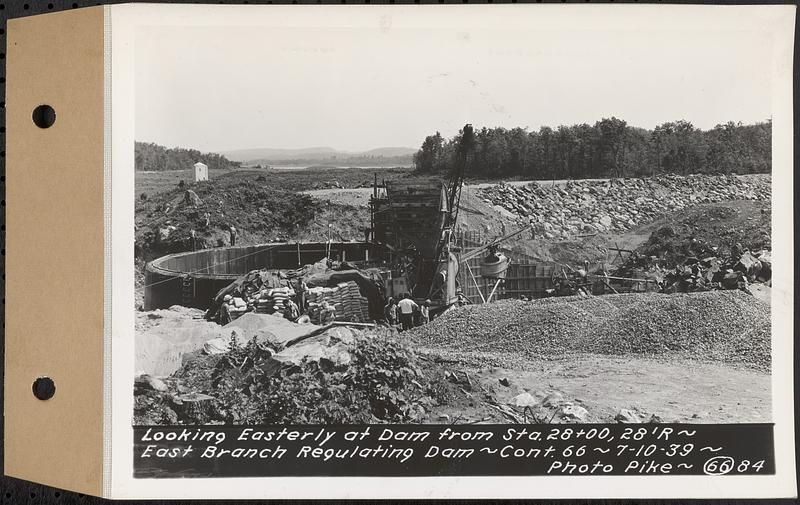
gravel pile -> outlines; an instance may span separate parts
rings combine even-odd
[[[674,356],[723,362],[766,371],[770,369],[770,310],[769,305],[741,291],[717,291],[667,295],[651,293],[541,299],[530,302],[510,300],[484,305],[474,305],[453,309],[428,325],[412,330],[411,337],[422,347],[455,358],[464,357],[467,361],[486,360],[494,364],[513,365],[526,358],[557,359],[576,353],[593,353],[611,355],[633,354],[647,357]],[[515,363],[503,363],[506,359]]]
[[[525,186],[515,186],[500,184],[480,190],[479,197],[503,212],[515,216],[522,223],[531,223],[538,227],[542,235],[549,239],[568,238],[578,234],[598,232],[623,232],[638,225],[650,222],[665,212],[681,210],[694,205],[734,200],[769,200],[771,196],[771,179],[769,175],[729,176],[692,175],[599,181],[572,181],[562,186],[548,186],[544,183]]]

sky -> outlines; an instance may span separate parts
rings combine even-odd
[[[632,23],[623,29],[560,25],[556,28],[515,24],[506,29],[456,26],[391,26],[391,18],[382,18],[373,26],[318,26],[311,28],[284,26],[139,26],[136,38],[136,140],[209,151],[255,148],[299,148],[324,146],[353,151],[392,146],[417,147],[435,130],[450,138],[467,122],[479,127],[539,127],[590,123],[613,116],[626,120],[629,125],[648,128],[682,118],[705,130],[730,120],[751,123],[771,118],[771,45],[766,32],[747,29],[696,29],[677,22],[657,29]]]

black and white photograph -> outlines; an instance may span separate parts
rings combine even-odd
[[[794,81],[795,5],[424,3],[250,5],[225,1],[218,4],[129,3],[31,11],[8,25],[8,206],[5,473],[11,478],[109,499],[740,499],[797,497],[794,382]]]
[[[251,27],[142,27],[137,34],[135,89],[135,266],[136,270],[135,425],[282,424],[771,423],[771,323],[772,259],[772,119],[768,40],[760,32],[602,29],[594,31],[393,29],[391,15],[372,29],[302,29],[263,30]]]
[[[792,267],[791,202],[790,46],[782,10],[724,6],[503,6],[329,6],[324,9],[210,7],[190,16],[177,7],[120,9],[113,63],[115,168],[116,228],[127,226],[115,257],[133,289],[118,292],[114,307],[124,330],[114,344],[115,384],[131,396],[114,398],[115,451],[133,456],[114,469],[120,496],[172,496],[203,496],[226,478],[270,485],[269,497],[707,497],[791,494]],[[264,497],[258,487],[242,486],[224,497]],[[173,491],[174,479],[192,479],[197,492]],[[557,476],[582,485],[564,487]]]

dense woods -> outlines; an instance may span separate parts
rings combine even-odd
[[[618,177],[634,177],[661,174],[724,173],[767,173],[771,171],[771,121],[750,125],[728,122],[705,132],[682,120],[665,123],[652,130],[630,126],[623,120],[612,117],[597,122],[592,126],[588,124],[542,128],[538,131],[528,131],[522,128],[476,128],[466,163],[466,175],[478,177],[521,177],[533,179],[568,179]],[[451,139],[444,139],[439,132],[426,138],[413,160],[419,172],[433,173],[446,171],[459,164],[462,131]]]
[[[195,163],[200,162],[205,164],[211,169],[227,169],[238,168],[240,164],[229,160],[223,156],[213,153],[202,153],[194,149],[174,148],[169,148],[153,143],[135,142],[135,169],[151,171],[180,170],[191,169]]]

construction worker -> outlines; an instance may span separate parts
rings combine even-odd
[[[322,309],[320,315],[321,324],[327,324],[335,321],[336,317],[336,313],[335,306],[326,300],[323,303]]]
[[[306,299],[308,288],[306,283],[301,279],[303,278],[298,278],[297,285],[297,289],[296,291],[297,295],[297,299],[299,303],[299,307],[301,312],[306,312]]]
[[[430,323],[430,311],[429,313],[431,303],[431,299],[426,299],[420,308],[421,318],[421,323],[424,325]]]
[[[390,297],[384,309],[384,318],[390,327],[396,327],[397,321],[397,305],[393,297]]]
[[[286,319],[290,321],[295,322],[299,319],[300,315],[300,311],[298,305],[291,300],[292,299],[286,298],[283,303],[284,307],[283,314]]]
[[[223,299],[223,302],[220,307],[218,311],[218,317],[220,324],[224,326],[232,321],[230,314],[230,303],[232,303],[233,298],[230,294],[226,294]]]
[[[230,234],[230,245],[233,246],[235,245],[237,236],[237,231],[235,227],[231,225],[229,228]]]
[[[409,294],[405,293],[402,300],[398,304],[400,319],[403,331],[413,328],[413,319],[414,311],[419,309],[418,304],[411,299]]]

